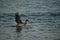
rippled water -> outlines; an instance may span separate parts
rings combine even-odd
[[[29,21],[30,19],[33,23],[29,25],[24,26],[21,31],[22,32],[18,33],[16,32],[16,28],[15,15],[14,13],[9,13],[11,14],[6,13],[2,13],[0,16],[0,40],[60,40],[60,18],[59,20],[60,16],[52,16],[51,14],[47,15],[49,14],[36,13],[38,14],[33,13],[29,14],[31,13],[25,13],[24,15],[30,16],[29,17]],[[26,16],[21,16],[22,19],[26,18],[24,17]],[[19,13],[19,15],[20,15],[20,14]]]
[[[30,0],[24,0],[26,1],[22,0],[0,0],[0,40],[60,40],[60,0],[32,0],[34,1]],[[28,16],[29,20],[30,20],[34,23],[24,26],[23,27],[21,31],[22,32],[17,33],[19,32],[16,32],[16,27],[15,16],[15,12],[19,12],[19,16],[20,15],[22,20],[25,21],[26,20],[26,16]]]

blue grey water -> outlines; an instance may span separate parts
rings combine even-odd
[[[60,0],[0,0],[0,40],[60,40]],[[32,21],[34,23],[24,26],[23,27],[20,33],[17,33],[16,30],[15,14],[17,12],[19,12],[19,16],[20,15],[22,20],[24,21],[26,18],[27,15],[28,19]]]

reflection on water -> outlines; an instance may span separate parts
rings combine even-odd
[[[16,32],[16,34],[15,38],[16,36],[15,40],[22,40],[22,33],[20,32]]]
[[[16,32],[21,32],[22,31],[22,27],[16,27]]]

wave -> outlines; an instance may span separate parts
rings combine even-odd
[[[51,13],[50,16],[60,16],[60,12],[58,13]]]

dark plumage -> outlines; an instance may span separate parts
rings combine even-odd
[[[16,23],[22,23],[22,22],[19,16],[18,11],[15,15],[15,19]]]

